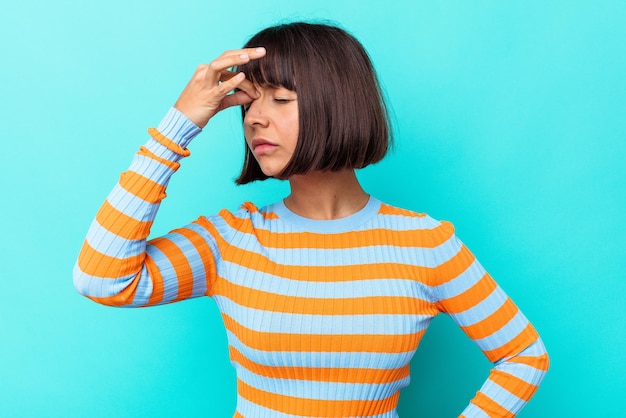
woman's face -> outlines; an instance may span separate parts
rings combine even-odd
[[[297,98],[296,92],[283,88],[265,87],[255,86],[260,93],[260,97],[252,101],[247,107],[244,119],[244,132],[247,144],[265,175],[272,177],[279,176],[291,159],[296,146],[299,132],[299,122]]]

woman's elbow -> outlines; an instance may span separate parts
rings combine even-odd
[[[132,277],[127,280],[117,280],[94,277],[82,271],[77,263],[74,268],[73,273],[73,283],[74,287],[79,294],[99,304],[116,307],[128,307],[133,305],[133,301],[135,297],[136,281]]]

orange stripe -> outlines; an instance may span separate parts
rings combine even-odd
[[[422,218],[427,215],[423,213],[419,213],[399,208],[385,204],[381,204],[381,206],[378,213],[382,215],[398,215],[411,217]]]
[[[522,363],[537,369],[545,371],[548,370],[550,362],[548,354],[547,353],[537,357],[533,356],[517,356],[511,360],[517,363]]]
[[[300,398],[275,394],[260,390],[249,385],[238,379],[238,393],[243,397],[254,403],[273,410],[286,414],[302,416],[324,416],[345,417],[364,416],[363,411],[367,411],[367,415],[376,415],[385,413],[391,411],[396,407],[399,395],[399,392],[385,399],[377,400],[325,400]]]
[[[440,301],[439,303],[443,308],[444,311],[451,314],[457,314],[465,311],[477,305],[486,298],[496,289],[497,285],[486,272],[482,278],[471,287],[459,295],[446,299]]]
[[[137,274],[132,280],[127,287],[122,290],[119,294],[107,297],[89,297],[93,300],[106,305],[121,306],[129,304],[134,300],[141,270],[141,259],[144,254],[126,259],[119,259],[107,256],[94,249],[85,242],[78,259],[79,268],[85,273],[94,276],[109,279],[113,279],[123,277],[136,272]],[[155,305],[162,301],[164,292],[163,285],[163,280],[159,270],[153,267],[154,264],[149,256],[145,254],[145,261],[148,265],[148,269],[153,286],[153,291],[146,305]],[[124,260],[135,260],[129,262]],[[128,263],[124,269],[125,263]]]
[[[183,251],[173,242],[166,238],[161,237],[150,241],[149,243],[163,252],[173,266],[175,275],[178,283],[178,290],[177,297],[171,302],[174,302],[189,298],[192,294],[193,288],[193,272]]]
[[[219,234],[213,225],[204,218],[200,218],[195,222],[205,228],[216,239],[223,260],[232,262],[245,268],[299,281],[330,282],[337,282],[386,278],[392,278],[414,280],[429,284],[442,275],[446,281],[451,277],[456,277],[466,270],[473,260],[461,254],[441,266],[434,268],[394,263],[381,263],[359,264],[340,266],[295,266],[278,264],[257,253],[241,249],[226,242]],[[354,272],[359,272],[358,277]]]
[[[152,127],[148,129],[149,135],[155,140],[169,149],[174,152],[185,157],[190,155],[190,152],[186,149],[183,148],[178,144],[172,141],[159,132],[156,128]]]
[[[525,329],[508,342],[502,346],[493,350],[485,351],[485,354],[491,362],[495,362],[503,358],[509,357],[516,353],[520,352],[525,348],[532,344],[538,338],[538,334],[530,323],[524,328]]]
[[[279,379],[307,380],[312,381],[349,383],[368,384],[379,384],[390,383],[405,378],[409,376],[409,365],[400,368],[394,369],[352,368],[332,368],[269,366],[259,364],[252,361],[246,357],[233,347],[230,347],[230,354],[231,360],[238,363],[248,370],[258,375]]]
[[[139,153],[137,154],[147,157],[156,161],[163,165],[167,166],[170,169],[176,171],[180,167],[180,163],[171,161],[160,157],[156,155],[149,150],[145,147],[141,145]]]
[[[258,208],[253,202],[247,201],[248,202],[244,202],[241,206],[242,209],[245,209],[252,214],[252,213],[256,213],[260,211],[259,210]],[[223,210],[224,212],[229,213],[231,213],[226,210]]]
[[[151,203],[158,203],[166,197],[165,187],[133,171],[127,171],[121,174],[119,184],[127,191],[145,201]]]
[[[227,223],[230,227],[244,233],[253,234],[257,237],[262,246],[270,248],[282,248],[286,249],[297,248],[318,248],[322,249],[333,248],[354,248],[356,243],[360,246],[381,246],[386,245],[400,247],[413,247],[434,248],[446,242],[454,234],[454,229],[450,223],[443,223],[435,229],[400,231],[381,228],[347,232],[339,234],[320,234],[308,232],[276,233],[263,229],[254,229],[251,220],[239,218],[228,211],[222,210],[219,214]]]
[[[212,297],[213,291],[213,284],[217,275],[216,273],[215,256],[207,242],[202,236],[195,231],[190,229],[181,228],[171,232],[177,233],[187,238],[194,247],[200,256],[200,259],[203,265],[206,276],[206,294]]]
[[[483,320],[469,326],[461,327],[473,340],[482,339],[491,335],[499,330],[506,325],[509,321],[515,317],[519,310],[516,305],[512,302],[510,298],[507,298],[500,308]]]
[[[517,397],[528,402],[538,387],[527,382],[515,376],[505,372],[497,370],[493,370],[490,375],[489,379],[506,389]]]
[[[298,314],[315,314],[322,315],[331,312],[336,315],[398,314],[403,315],[435,315],[439,312],[432,303],[412,297],[388,296],[381,296],[346,298],[322,298],[287,296],[241,286],[225,280],[221,282],[219,293],[226,295],[237,304],[267,311],[280,312],[286,312]]]
[[[96,219],[99,224],[110,232],[127,240],[139,240],[144,239],[148,236],[152,225],[152,221],[148,222],[143,222],[129,216],[119,211],[115,208],[107,201],[105,201],[96,215]]]
[[[264,332],[255,331],[247,328],[237,322],[226,314],[222,314],[226,328],[238,337],[243,344],[253,349],[267,351],[328,352],[361,352],[400,353],[415,350],[425,331],[409,334],[356,334],[352,335],[344,334],[331,335],[311,334],[295,334]]]
[[[109,256],[101,253],[90,246],[88,242],[84,243],[78,258],[78,264],[80,269],[85,273],[89,275],[104,278],[118,278],[128,276],[137,273],[142,265],[146,254],[141,254],[122,259]]]
[[[279,219],[278,215],[276,213],[272,212],[263,212],[262,214],[265,220],[275,220]]]
[[[446,261],[434,269],[436,273],[436,281],[433,285],[439,285],[444,284],[456,278],[470,267],[475,260],[474,256],[468,248],[464,245],[462,245],[457,254],[456,254]]]
[[[514,418],[515,415],[487,396],[481,392],[478,392],[475,397],[475,398],[470,401],[481,409],[491,417],[508,418]]]
[[[255,204],[251,202],[246,202],[241,205],[241,209],[245,209],[252,214],[253,213],[255,213],[260,212],[264,219],[269,220],[274,220],[279,219],[278,215],[277,215],[273,212],[261,212]],[[225,213],[231,213],[225,210],[224,210]]]
[[[106,297],[100,297],[86,296],[90,299],[100,304],[111,306],[123,306],[131,304],[133,301],[136,293],[136,289],[139,281],[136,278],[129,282],[129,285],[125,288],[118,294]]]
[[[426,276],[431,272],[427,268],[389,263],[360,264],[341,266],[307,266],[278,264],[261,255],[232,246],[224,242],[225,251],[223,253],[223,259],[232,262],[237,262],[243,267],[272,274],[277,276],[299,281],[324,282],[337,282],[378,279],[382,277],[415,280]]]
[[[146,255],[146,263],[153,287],[152,294],[151,294],[147,303],[148,306],[153,305],[159,304],[163,301],[164,293],[164,281],[160,270],[156,267],[154,262],[150,256]]]

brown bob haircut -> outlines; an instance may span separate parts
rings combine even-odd
[[[297,174],[306,174],[313,171],[338,171],[344,169],[357,169],[378,162],[385,156],[391,141],[391,131],[386,105],[372,64],[362,45],[343,29],[326,24],[295,22],[267,28],[255,35],[246,43],[245,48],[262,46],[266,48],[266,56],[258,60],[253,60],[237,69],[253,82],[263,87],[283,87],[297,92],[299,119],[299,136],[293,156],[279,177],[284,179]],[[269,178],[262,171],[250,150],[247,146],[241,175],[235,180],[238,185]],[[242,106],[242,116],[246,112]]]

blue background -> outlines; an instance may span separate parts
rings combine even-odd
[[[0,240],[0,416],[55,417],[232,416],[235,399],[235,377],[228,360],[224,328],[212,300],[201,299],[154,309],[125,310],[101,307],[75,294],[71,278],[72,267],[88,227],[99,206],[146,137],[146,127],[157,125],[199,63],[208,62],[226,49],[237,48],[254,32],[282,20],[325,18],[339,23],[360,38],[373,58],[392,109],[397,142],[394,152],[384,161],[359,173],[366,190],[383,201],[453,221],[458,233],[539,330],[551,354],[552,367],[535,398],[519,416],[526,417],[620,416],[626,408],[625,318],[626,220],[626,3],[622,1],[398,1],[394,2],[317,0],[212,2],[189,0],[158,3],[146,1],[25,1],[4,3],[0,19],[0,81],[2,154]],[[200,216],[250,200],[262,206],[286,195],[286,185],[276,182],[234,187],[244,146],[237,111],[219,115],[190,147],[192,154],[173,181],[152,233],[161,234]],[[456,417],[486,377],[490,365],[453,322],[443,316],[434,321],[412,364],[412,385],[401,394],[400,417]]]

